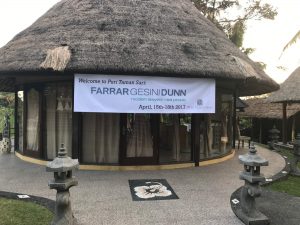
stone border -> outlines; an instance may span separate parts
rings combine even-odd
[[[0,197],[1,197],[9,199],[19,200],[27,202],[31,202],[37,204],[46,208],[54,214],[55,212],[55,201],[50,199],[32,195],[28,195],[24,194],[10,192],[0,191]],[[18,196],[18,195],[22,197],[21,198],[19,197]],[[30,197],[27,197],[28,196]]]
[[[287,179],[288,175],[289,175],[291,170],[290,167],[291,162],[290,161],[287,156],[283,156],[280,154],[275,150],[272,151],[274,152],[275,152],[281,156],[285,161],[285,167],[278,173],[274,175],[270,178],[266,179],[265,181],[260,183],[261,186],[267,186],[274,182]],[[273,150],[269,150],[271,151]]]
[[[263,147],[268,150],[278,154],[285,160],[285,167],[278,173],[274,175],[270,178],[269,178],[263,182],[260,182],[260,185],[263,186],[267,186],[274,182],[287,179],[288,175],[290,175],[290,170],[291,172],[290,165],[291,163],[287,156],[284,156],[278,153],[280,151],[278,150],[272,150],[266,145],[256,142],[254,142],[254,144],[259,146]]]
[[[83,164],[79,165],[79,170],[100,171],[142,171],[163,170],[178,169],[198,167],[198,166],[195,166],[195,162],[181,162],[179,163],[162,164],[154,165],[129,166],[115,165],[107,165]],[[234,157],[235,153],[235,149],[230,149],[232,150],[220,156],[216,156],[203,161],[199,162],[199,167],[215,164],[224,162]],[[37,159],[27,156],[24,155],[17,151],[15,151],[15,156],[21,160],[31,163],[43,166],[47,165],[48,161]]]

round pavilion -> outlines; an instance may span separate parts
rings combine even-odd
[[[117,0],[62,0],[53,7],[28,28],[15,36],[7,45],[0,49],[0,91],[14,91],[16,95],[16,118],[15,131],[16,149],[20,154],[41,159],[50,160],[54,158],[61,143],[64,143],[70,156],[78,158],[81,164],[122,165],[138,165],[181,163],[190,163],[197,166],[199,162],[210,158],[221,157],[231,152],[234,143],[235,97],[261,94],[278,90],[278,85],[232,43],[228,39],[223,32],[218,29],[197,10],[189,0],[154,0],[150,1],[138,0],[131,1]],[[173,95],[186,94],[184,85],[188,80],[195,84],[193,91],[198,89],[200,95],[207,85],[206,81],[211,82],[213,111],[198,110],[190,111],[182,108],[194,108],[183,104],[176,110],[177,105],[163,105],[161,111],[151,111],[156,105],[141,105],[147,109],[145,113],[131,108],[120,107],[118,112],[106,107],[111,104],[115,107],[121,106],[123,102],[117,102],[109,97],[90,106],[90,110],[76,110],[90,100],[89,96],[86,99],[80,89],[75,88],[79,79],[87,81],[104,79],[108,80],[142,80],[159,85],[165,85],[161,92],[169,87]],[[123,87],[122,83],[115,86],[116,89],[99,89],[100,85],[89,87],[92,94],[119,93],[117,88]],[[205,104],[199,96],[196,109]],[[84,98],[79,105],[78,97]],[[137,93],[146,94],[146,90]],[[103,103],[103,109],[98,105]]]

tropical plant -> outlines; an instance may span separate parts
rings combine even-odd
[[[293,37],[284,47],[282,52],[283,52],[292,45],[296,43],[299,38],[300,40],[300,29]]]
[[[198,9],[210,20],[219,28],[225,32],[231,41],[243,50],[247,54],[253,53],[254,49],[246,49],[242,48],[243,41],[245,32],[247,27],[246,25],[248,20],[257,20],[268,19],[273,20],[278,13],[276,9],[268,3],[262,3],[262,0],[249,0],[245,1],[237,0],[192,0],[197,9]]]

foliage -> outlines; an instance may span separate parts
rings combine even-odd
[[[267,65],[265,63],[261,62],[256,62],[256,63],[262,70],[266,69]]]
[[[269,188],[275,191],[281,192],[296,196],[300,197],[300,177],[290,176],[289,176],[287,180],[283,180],[283,181],[276,182],[270,185]]]
[[[287,48],[296,43],[299,38],[300,40],[300,30],[299,30],[288,43],[284,46],[283,51],[284,52]]]
[[[252,53],[256,50],[253,48],[245,48],[243,47],[242,46],[241,51],[247,55],[253,54]]]
[[[288,194],[300,197],[300,177],[290,176],[288,176],[288,179],[272,183],[267,187],[275,191],[283,192]],[[284,149],[280,149],[279,153],[284,156],[287,156],[289,160],[292,160],[294,157],[293,153],[289,150]],[[299,161],[298,166],[300,169],[300,163]]]
[[[12,93],[8,93],[0,92],[0,133],[1,133],[4,127],[5,119],[4,121],[4,117],[7,113],[9,115],[10,119],[10,127],[14,127],[14,94]]]
[[[240,130],[244,130],[245,129],[250,128],[252,127],[252,123],[251,118],[240,118],[239,120],[239,124]]]
[[[287,71],[287,68],[283,66],[277,66],[277,69],[284,71]]]
[[[18,200],[14,200],[10,199],[0,198],[0,225],[42,225],[49,224],[52,219],[53,215],[49,210],[39,205],[30,202],[26,202]]]
[[[281,148],[279,151],[280,154],[287,157],[289,160],[293,160],[294,158],[294,156],[291,150],[288,150]],[[300,163],[299,161],[298,166],[300,169]]]
[[[266,3],[262,3],[262,0],[249,0],[245,1],[237,0],[192,0],[194,4],[203,14],[205,16],[214,23],[221,29],[225,32],[231,41],[241,48],[243,43],[244,34],[246,29],[246,25],[247,21],[255,19],[256,20],[268,19],[273,20],[277,14],[277,11],[270,4]],[[251,49],[246,49],[245,53],[251,53]]]

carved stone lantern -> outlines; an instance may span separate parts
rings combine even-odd
[[[300,170],[297,165],[300,160],[300,133],[298,133],[293,143],[294,147],[293,149],[294,153],[294,158],[291,162],[291,172],[289,172],[293,175],[300,176]]]
[[[53,225],[74,225],[75,221],[71,208],[70,195],[69,189],[73,186],[77,186],[78,182],[72,175],[72,171],[80,166],[79,165],[78,160],[74,160],[67,156],[66,150],[62,144],[59,150],[58,155],[55,159],[47,164],[46,171],[49,172],[54,172],[54,180],[49,181],[49,185],[50,189],[56,189],[57,191],[56,197],[55,214],[53,219],[51,223]]]
[[[270,149],[273,150],[275,149],[274,144],[274,143],[278,143],[280,131],[277,129],[275,125],[274,125],[272,129],[270,130],[269,131],[269,139],[270,141],[268,143]]]
[[[10,131],[10,119],[8,114],[6,114],[4,118],[4,128],[2,132],[2,140],[0,142],[0,151],[6,153],[10,153],[11,149]]]
[[[248,153],[244,155],[240,155],[239,158],[240,163],[244,165],[244,171],[240,173],[240,179],[246,181],[240,192],[239,201],[240,202],[239,207],[234,207],[232,208],[237,217],[245,224],[249,225],[252,224],[261,225],[265,225],[269,224],[269,219],[263,214],[256,209],[255,198],[261,196],[261,188],[259,183],[265,180],[264,176],[260,172],[260,166],[268,166],[268,161],[256,154],[256,150],[253,144],[251,144],[250,149]]]

